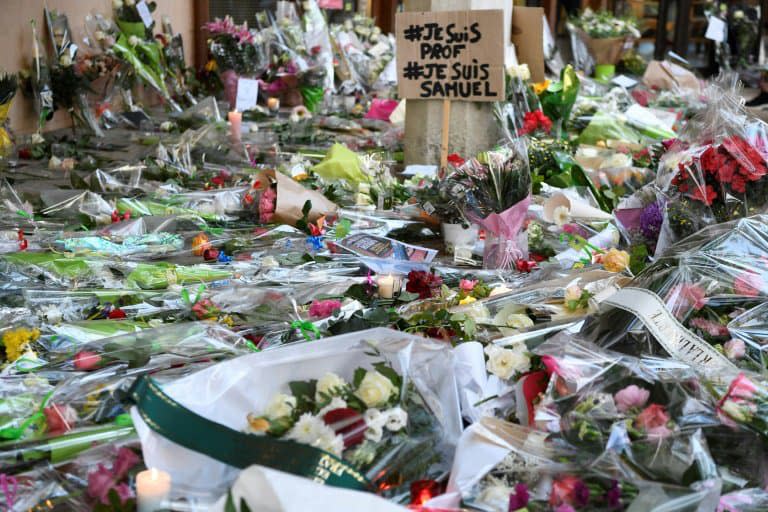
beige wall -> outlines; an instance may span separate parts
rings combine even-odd
[[[0,0],[0,44],[2,48],[0,52],[0,68],[10,71],[15,71],[30,66],[33,51],[30,20],[35,19],[38,27],[44,29],[43,9],[46,0]],[[193,7],[195,0],[157,0],[158,8],[154,14],[158,31],[162,15],[166,14],[170,16],[174,31],[182,34],[188,62],[194,62],[194,35],[195,31]],[[47,0],[47,4],[51,8],[67,14],[74,36],[73,40],[78,44],[82,41],[84,16],[93,11],[111,16],[112,0]],[[31,102],[19,92],[14,100],[10,116],[11,129],[18,133],[27,133],[34,129],[34,115]],[[69,116],[60,110],[46,126],[46,130],[70,126]],[[46,31],[41,36],[43,44],[49,45]]]

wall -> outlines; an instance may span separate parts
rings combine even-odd
[[[0,53],[0,68],[10,72],[30,67],[33,51],[30,20],[36,20],[42,44],[49,45],[43,13],[44,5],[67,14],[74,41],[78,43],[82,42],[84,17],[92,11],[111,16],[112,0],[0,0],[2,11],[0,18],[0,40],[3,49]],[[157,0],[158,7],[154,14],[157,32],[163,15],[169,14],[174,31],[182,34],[187,60],[194,63],[194,40],[196,28],[194,24],[194,0]],[[10,115],[10,127],[17,133],[28,133],[34,130],[35,123],[32,103],[19,91],[14,101]],[[45,127],[45,131],[66,127],[71,124],[67,113],[59,111]]]

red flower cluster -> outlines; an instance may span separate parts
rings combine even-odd
[[[552,127],[552,121],[540,109],[535,111],[525,113],[523,122],[523,126],[519,131],[520,136],[532,133],[538,130],[542,130],[547,133],[549,133]]]
[[[411,271],[408,275],[408,281],[405,289],[410,293],[417,293],[420,299],[430,298],[436,296],[440,293],[441,286],[443,282],[442,278],[434,273],[423,271]]]
[[[763,178],[768,172],[768,168],[763,157],[749,142],[738,136],[727,137],[719,146],[711,145],[698,157],[698,166],[702,172],[701,176],[691,175],[690,163],[680,163],[677,175],[673,178],[672,183],[682,193],[709,206],[717,200],[722,201],[727,194],[732,193],[745,194],[748,182],[755,182]]]

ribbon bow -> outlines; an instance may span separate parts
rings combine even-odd
[[[299,329],[306,341],[313,341],[309,334],[314,334],[315,338],[313,339],[317,339],[321,338],[321,334],[318,328],[310,321],[295,320],[291,325],[291,329]]]

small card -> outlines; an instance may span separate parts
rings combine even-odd
[[[148,6],[144,0],[141,0],[136,4],[137,10],[146,28],[148,28],[152,25],[153,21],[151,13]]]
[[[256,107],[258,98],[259,82],[254,79],[240,78],[237,85],[236,110],[240,112],[250,110]]]
[[[429,165],[411,164],[405,167],[407,168],[401,174],[407,176],[411,176],[420,175],[426,177],[431,177],[436,175],[438,170],[438,166],[434,165]]]
[[[714,16],[710,16],[708,26],[705,34],[705,38],[721,43],[725,41],[726,37],[726,30],[727,26],[725,22],[721,19]]]
[[[624,88],[629,89],[637,85],[637,81],[625,75],[622,74],[617,76],[612,79],[612,83]]]

